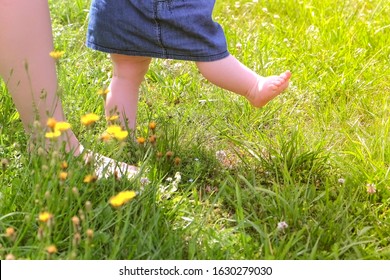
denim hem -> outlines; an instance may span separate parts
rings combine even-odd
[[[101,51],[106,53],[110,53],[126,55],[131,56],[138,56],[158,58],[165,59],[172,59],[192,61],[199,62],[210,62],[220,60],[229,56],[230,54],[228,50],[224,51],[224,52],[212,55],[203,56],[199,56],[169,53],[164,53],[148,52],[142,51],[126,50],[122,50],[105,47],[101,46],[87,40],[86,46],[94,50]]]

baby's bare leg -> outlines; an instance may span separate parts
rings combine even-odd
[[[135,130],[139,89],[141,84],[148,69],[151,59],[146,57],[129,56],[117,54],[111,54],[111,58],[113,63],[113,77],[110,86],[110,92],[106,95],[105,109],[105,113],[107,117],[118,114],[122,125],[132,130]]]
[[[261,107],[265,105],[288,87],[289,81],[291,75],[290,71],[287,71],[278,76],[273,76],[263,77],[254,72],[238,61],[237,59],[230,55],[226,58],[217,61],[209,62],[197,62],[197,66],[204,77],[217,86],[244,96],[250,101],[253,106],[257,107]]]
[[[7,86],[15,104],[27,133],[34,134],[32,125],[35,120],[39,120],[44,128],[49,117],[53,117],[58,121],[65,121],[61,103],[57,95],[57,81],[55,61],[49,54],[53,49],[53,42],[49,10],[47,1],[43,0],[26,1],[16,0],[0,0],[0,76],[2,76]],[[78,153],[79,143],[73,132],[69,131],[62,135],[62,141],[67,141],[67,150],[73,150]]]

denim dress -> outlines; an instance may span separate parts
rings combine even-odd
[[[223,30],[217,22],[213,21],[212,16],[215,0],[92,0],[90,11],[86,45],[93,49],[105,52],[135,56],[142,56],[197,61],[212,61],[219,60],[228,56],[226,40]]]

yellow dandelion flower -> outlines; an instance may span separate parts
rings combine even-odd
[[[96,175],[92,175],[88,174],[90,175],[86,175],[84,178],[83,182],[86,183],[91,183],[96,181],[97,180],[97,176]]]
[[[136,193],[133,191],[124,191],[119,193],[120,197],[123,199],[124,203],[126,203],[131,200],[136,196]]]
[[[107,128],[106,132],[112,135],[113,135],[118,132],[122,131],[122,128],[118,125],[111,125]]]
[[[156,122],[151,122],[149,123],[149,127],[151,130],[155,130],[156,126]]]
[[[65,122],[57,122],[55,125],[54,129],[55,131],[59,131],[62,132],[67,130],[71,128],[71,125],[69,123]]]
[[[56,130],[52,132],[47,132],[45,133],[45,137],[49,139],[54,139],[58,138],[61,134],[61,131],[57,130]]]
[[[68,175],[68,173],[66,172],[62,172],[64,171],[60,172],[59,177],[59,178],[61,181],[65,181],[67,179]]]
[[[118,140],[121,141],[125,139],[128,135],[128,131],[120,130],[122,131],[118,131],[114,133],[114,137]]]
[[[97,115],[93,113],[88,113],[90,114],[87,114],[81,117],[81,123],[86,126],[89,126],[93,124],[101,118]]]
[[[46,223],[50,220],[52,219],[53,215],[51,213],[47,212],[41,212],[38,217],[39,221],[45,223]]]
[[[103,89],[99,89],[97,93],[98,93],[98,95],[104,96],[103,97],[107,95],[107,94],[111,91],[107,88]]]
[[[114,196],[110,198],[109,203],[114,207],[119,207],[123,205],[123,202],[120,197],[116,196]]]
[[[57,247],[55,245],[51,245],[46,248],[47,253],[52,254],[54,254],[58,252]]]
[[[62,161],[60,165],[60,168],[64,170],[68,168],[68,163],[66,161]]]
[[[55,119],[56,118],[48,118],[47,123],[46,121],[46,125],[50,128],[54,130],[55,127],[57,122]]]
[[[119,193],[115,196],[114,196],[109,199],[109,203],[114,207],[119,207],[127,203],[133,199],[136,195],[137,194],[133,191],[124,191]]]
[[[143,145],[145,142],[146,141],[144,137],[139,137],[138,136],[137,141],[140,145]]]
[[[118,125],[110,125],[107,129],[105,133],[101,136],[101,138],[103,141],[110,140],[112,136],[113,137],[120,141],[124,140],[128,135],[128,131],[124,130]]]
[[[61,58],[64,54],[66,52],[62,51],[53,51],[48,54],[53,58],[57,60]]]

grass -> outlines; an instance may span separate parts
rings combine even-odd
[[[157,135],[157,144],[139,145],[131,141],[103,143],[97,139],[107,126],[102,120],[89,130],[80,125],[80,116],[90,112],[103,116],[103,102],[96,92],[108,85],[111,69],[107,55],[87,49],[84,45],[89,1],[52,1],[51,6],[55,47],[66,52],[59,65],[59,82],[66,114],[76,133],[87,148],[141,167],[141,173],[129,180],[117,180],[111,177],[88,183],[83,182],[86,175],[94,173],[91,166],[85,166],[79,158],[55,152],[44,155],[38,152],[27,154],[27,139],[4,83],[0,84],[0,156],[3,168],[0,173],[0,260],[12,256],[18,259],[336,259],[390,259],[390,110],[390,9],[385,0],[328,0],[218,1],[214,16],[225,29],[230,52],[261,75],[271,75],[289,69],[294,73],[289,90],[261,109],[254,109],[242,98],[213,86],[201,77],[192,62],[153,60],[141,91],[136,136],[148,138],[153,132]],[[135,190],[138,195],[129,203],[117,209],[110,206],[109,199],[123,190]],[[66,180],[58,179],[64,159],[68,164]],[[38,221],[39,214],[46,211],[53,216],[48,222]],[[46,250],[53,243],[59,252],[50,254]],[[156,131],[152,132],[147,126],[152,121],[157,123]],[[166,151],[172,151],[175,156],[165,157]]]

